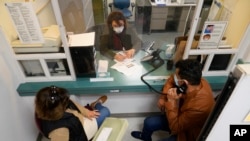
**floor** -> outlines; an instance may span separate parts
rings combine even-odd
[[[129,124],[129,126],[126,133],[125,133],[124,137],[122,141],[139,141],[139,140],[134,138],[130,135],[132,131],[140,131],[142,129],[143,123],[145,117],[132,117],[128,118],[125,118],[128,120]],[[158,141],[158,140],[168,136],[168,132],[162,131],[158,131],[154,133],[152,137],[152,140],[154,141]]]

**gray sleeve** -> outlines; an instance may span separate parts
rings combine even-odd
[[[133,48],[137,51],[136,52],[140,50],[141,48],[142,41],[141,40],[139,37],[139,36],[134,28],[130,27],[128,27],[126,32],[128,32],[126,33],[131,35],[131,36]]]

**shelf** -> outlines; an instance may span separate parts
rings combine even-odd
[[[208,54],[236,54],[238,51],[238,49],[193,49],[189,50],[189,55],[193,55]]]
[[[21,60],[34,59],[42,59],[40,58],[49,59],[53,58],[55,59],[66,58],[66,57],[65,53],[44,53],[40,54],[16,54],[15,56],[17,60]]]
[[[176,2],[174,3],[166,3],[165,6],[167,7],[171,7],[171,6],[175,7],[180,6],[180,7],[189,6],[187,7],[192,6],[196,6],[196,4],[180,4]],[[150,0],[151,5],[154,6],[158,6],[155,2],[151,2]],[[161,6],[162,6],[162,5],[161,4]]]

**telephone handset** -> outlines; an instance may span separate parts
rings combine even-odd
[[[187,86],[187,85],[188,84],[184,83],[179,86],[175,86],[177,89],[177,94],[183,93],[181,94],[186,94]]]

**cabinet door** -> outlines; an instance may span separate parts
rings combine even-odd
[[[151,26],[150,24],[151,30],[164,30],[166,27],[166,20],[164,19],[155,19],[151,21]]]
[[[152,7],[151,20],[150,29],[153,30],[165,30],[166,26],[166,22],[168,14],[168,8],[166,7],[158,7],[154,6],[156,7]]]

